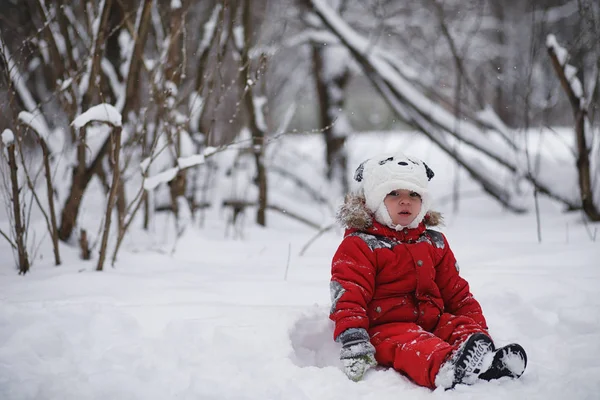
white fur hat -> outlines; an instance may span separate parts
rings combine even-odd
[[[430,198],[428,190],[428,183],[434,175],[433,171],[422,161],[417,158],[399,153],[386,153],[371,158],[360,164],[355,173],[354,178],[364,196],[366,207],[374,214],[377,221],[394,229],[399,230],[405,228],[416,228],[423,219],[430,207]],[[422,200],[421,211],[409,226],[394,225],[385,205],[384,200],[387,194],[397,189],[403,189],[413,191],[419,194]]]

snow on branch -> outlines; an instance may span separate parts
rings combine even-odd
[[[153,176],[145,179],[144,184],[144,189],[149,190],[155,189],[159,184],[164,183],[168,183],[176,177],[180,167],[174,167]]]
[[[23,103],[27,111],[34,112],[38,107],[36,102],[26,85],[26,81],[21,74],[8,49],[5,45],[3,40],[0,37],[0,53],[2,53],[6,61],[11,82]],[[41,127],[44,132],[48,132],[48,126],[46,121],[40,113],[36,123]]]
[[[325,44],[328,46],[340,45],[339,39],[335,35],[328,31],[312,29],[305,29],[299,33],[289,38],[285,39],[280,47],[287,48],[299,46],[306,44],[315,43]]]
[[[556,37],[552,34],[548,34],[546,41],[546,46],[556,70],[558,72],[562,71],[559,75],[562,84],[567,91],[572,104],[577,105],[584,111],[587,107],[587,103],[581,82],[577,76],[577,68],[569,64],[568,65],[569,56],[568,51],[558,44]]]
[[[119,77],[112,63],[105,58],[101,59],[101,68],[113,92],[116,96],[117,100],[116,104],[118,109],[122,109],[122,105],[119,106],[119,104],[124,102],[125,93],[125,87],[120,81]]]
[[[216,148],[208,147],[203,152],[203,154],[197,154],[187,157],[181,157],[177,159],[177,166],[168,169],[151,177],[145,179],[143,185],[145,190],[152,190],[162,183],[168,183],[176,177],[179,171],[199,165],[204,164],[207,156],[214,154]],[[147,158],[140,163],[142,171],[147,171],[152,161],[152,158]]]
[[[76,129],[83,127],[92,122],[100,122],[108,124],[115,127],[120,127],[122,124],[122,117],[119,111],[113,106],[107,103],[103,103],[92,107],[82,114],[75,118],[72,124]]]
[[[265,133],[268,131],[267,125],[265,119],[264,111],[264,107],[267,102],[267,98],[264,96],[253,96],[252,100],[253,100],[254,111],[255,115],[257,128],[262,132]]]
[[[189,101],[189,112],[190,128],[193,133],[199,132],[200,128],[199,122],[204,106],[204,100],[200,93],[196,91],[193,91],[190,96]]]
[[[5,129],[1,135],[2,141],[5,146],[9,146],[14,143],[14,133],[9,129]]]
[[[193,155],[188,157],[184,157],[178,158],[177,162],[180,169],[184,169],[188,168],[205,163],[205,158],[203,154],[196,154],[198,155]]]
[[[410,124],[421,131],[452,156],[481,184],[484,189],[495,197],[503,204],[514,210],[522,211],[522,207],[519,203],[518,194],[496,184],[494,180],[497,175],[493,170],[484,171],[475,159],[464,154],[456,155],[456,151],[446,143],[445,136],[448,134],[463,142],[520,177],[528,180],[541,192],[561,201],[573,209],[580,204],[574,192],[557,186],[553,180],[546,177],[523,173],[524,169],[515,154],[523,154],[524,150],[514,142],[508,143],[501,131],[499,136],[490,136],[471,119],[460,119],[440,105],[429,98],[403,75],[396,64],[381,55],[368,39],[355,32],[324,0],[307,0],[326,26],[339,38],[341,43],[349,49],[354,58],[361,66],[365,74],[397,113]],[[479,116],[479,120],[492,120],[487,112]],[[495,128],[503,129],[495,120]]]
[[[541,8],[533,11],[533,16],[528,16],[527,19],[534,21],[538,21],[543,19],[548,25],[557,23],[572,16],[573,15],[578,13],[579,9],[579,0],[572,0],[564,4],[558,6]]]
[[[600,208],[594,199],[594,186],[591,174],[597,167],[595,157],[590,158],[590,151],[594,144],[594,138],[589,119],[586,99],[581,82],[576,75],[577,69],[568,63],[569,56],[567,51],[558,44],[555,35],[547,35],[546,45],[553,67],[569,99],[572,108],[575,125],[574,129],[577,147],[577,161],[578,179],[582,208],[589,219],[593,221],[600,221]]]
[[[36,114],[31,113],[26,111],[22,111],[18,114],[18,118],[20,122],[28,126],[36,132],[43,140],[48,141],[49,133],[48,128],[43,117],[40,113]]]
[[[503,142],[495,141],[485,135],[479,127],[472,123],[463,119],[457,121],[457,117],[447,110],[427,97],[419,90],[397,69],[398,65],[391,65],[388,59],[380,56],[380,52],[374,51],[372,43],[366,38],[356,32],[330,7],[322,0],[310,0],[318,12],[332,29],[351,50],[366,60],[371,68],[388,83],[397,96],[412,109],[426,118],[445,131],[450,132],[460,140],[482,151],[497,161],[506,165],[506,160],[510,160],[515,149]],[[517,170],[516,166],[507,166],[513,170]],[[460,126],[460,130],[456,130],[455,126]]]
[[[234,43],[237,50],[239,51],[244,48],[244,43],[245,41],[243,27],[241,26],[235,26],[233,29],[233,33]]]
[[[203,29],[203,36],[200,42],[198,47],[197,54],[203,54],[207,50],[211,43],[215,34],[217,28],[218,18],[220,12],[222,7],[219,3],[214,8],[212,13],[208,21],[204,24]]]
[[[476,120],[484,126],[494,129],[499,132],[505,137],[507,138],[511,136],[511,130],[501,119],[495,111],[490,105],[486,105],[483,109],[475,113]]]
[[[58,52],[61,56],[65,56],[66,53],[65,40],[61,33],[59,28],[57,25],[55,15],[53,16],[51,12],[47,7],[44,1],[38,0],[38,5],[47,19],[46,22],[50,34]],[[54,13],[59,12],[55,9],[52,9]]]

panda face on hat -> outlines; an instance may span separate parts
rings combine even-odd
[[[377,221],[393,229],[399,230],[405,228],[416,228],[429,210],[430,198],[428,191],[428,182],[434,175],[433,171],[422,161],[415,157],[407,156],[402,153],[386,153],[366,160],[357,168],[354,178],[365,198],[365,205],[374,215]],[[391,191],[403,189],[418,193],[421,197],[422,203],[420,212],[408,226],[394,225],[384,203],[385,198]]]

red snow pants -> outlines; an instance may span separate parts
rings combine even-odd
[[[489,334],[471,318],[464,316],[455,316],[444,312],[440,318],[438,324],[432,332],[428,332],[415,323],[402,322],[385,324],[374,327],[369,330],[371,341],[376,350],[376,360],[381,366],[391,367],[407,376],[419,385],[434,389],[436,375],[440,367],[450,354],[454,350],[472,334],[479,332]]]

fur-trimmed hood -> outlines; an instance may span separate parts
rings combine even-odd
[[[374,215],[366,208],[365,199],[363,196],[355,194],[348,194],[345,198],[344,204],[339,207],[336,217],[339,222],[344,228],[349,229],[366,230],[373,226]],[[443,218],[440,212],[430,210],[426,214],[423,220],[426,226],[431,227],[441,225],[443,224]]]

